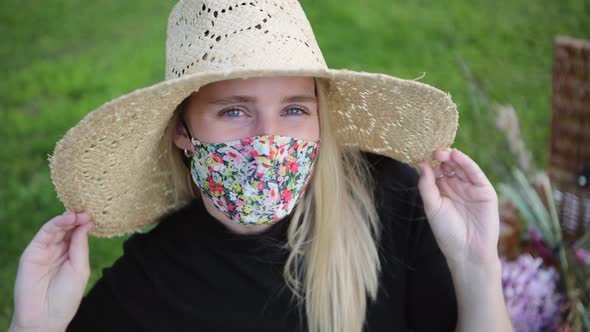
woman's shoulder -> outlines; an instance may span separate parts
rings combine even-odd
[[[170,209],[160,216],[157,220],[153,228],[149,233],[153,236],[166,236],[179,233],[179,229],[189,226],[186,221],[192,218],[195,218],[195,214],[200,211],[198,210],[196,198],[182,204],[178,207]]]
[[[138,231],[130,235],[123,243],[124,255],[142,256],[147,255],[153,256],[159,253],[164,249],[168,249],[171,245],[175,247],[181,246],[183,242],[181,238],[189,232],[187,228],[191,225],[187,222],[195,215],[195,203],[192,201],[175,208],[169,209],[158,217],[151,226]]]
[[[424,210],[422,201],[418,187],[419,174],[412,166],[391,158],[371,153],[363,153],[366,158],[373,180],[375,206],[379,215],[386,242],[392,240],[389,254],[394,255],[406,262],[411,262],[415,253],[421,254],[425,252],[429,254],[436,250],[436,245],[427,219]]]
[[[371,177],[371,184],[374,190],[374,195],[376,207],[380,210],[382,214],[396,214],[399,218],[406,219],[411,219],[421,212],[421,200],[418,187],[419,173],[412,166],[392,158],[368,152],[363,152],[363,156],[365,157]]]
[[[373,153],[363,151],[362,154],[366,160],[373,178],[376,185],[387,187],[389,189],[400,189],[417,188],[417,186],[419,175],[416,169],[410,165],[389,157]]]

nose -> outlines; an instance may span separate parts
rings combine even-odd
[[[253,129],[252,136],[259,136],[267,134],[270,135],[275,135],[279,134],[278,130],[279,125],[277,119],[273,116],[271,112],[259,112],[256,121],[256,123]]]

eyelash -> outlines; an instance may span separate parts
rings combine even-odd
[[[238,117],[238,115],[229,115],[228,113],[236,111],[238,111],[245,112],[241,109],[236,107],[231,107],[220,112],[220,117],[224,116],[233,117]],[[292,110],[292,109],[300,111],[298,114],[288,114],[285,116],[291,116],[304,115],[309,113],[304,109],[300,107],[296,107],[294,106],[292,107],[287,108],[287,111]]]

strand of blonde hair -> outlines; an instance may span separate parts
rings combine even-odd
[[[307,189],[294,210],[288,232],[288,240],[285,246],[290,250],[283,272],[286,284],[292,291],[294,302],[299,306],[304,305],[309,332],[362,332],[365,319],[368,298],[374,300],[377,295],[380,266],[377,244],[380,225],[374,204],[371,178],[365,161],[359,150],[345,150],[337,143],[331,123],[329,106],[326,102],[330,87],[328,80],[316,79],[319,107],[321,145],[313,176]],[[183,108],[178,107],[167,128],[165,149],[168,156],[167,160],[176,188],[176,199],[184,204],[200,195],[182,159],[181,153],[171,140]]]

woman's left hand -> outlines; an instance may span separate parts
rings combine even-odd
[[[497,246],[499,234],[499,221],[498,198],[493,186],[476,163],[466,155],[457,149],[435,150],[432,157],[442,163],[436,171],[427,163],[422,160],[419,164],[421,174],[419,182],[419,187],[426,215],[438,244],[449,263],[484,265],[498,262],[498,255]]]

